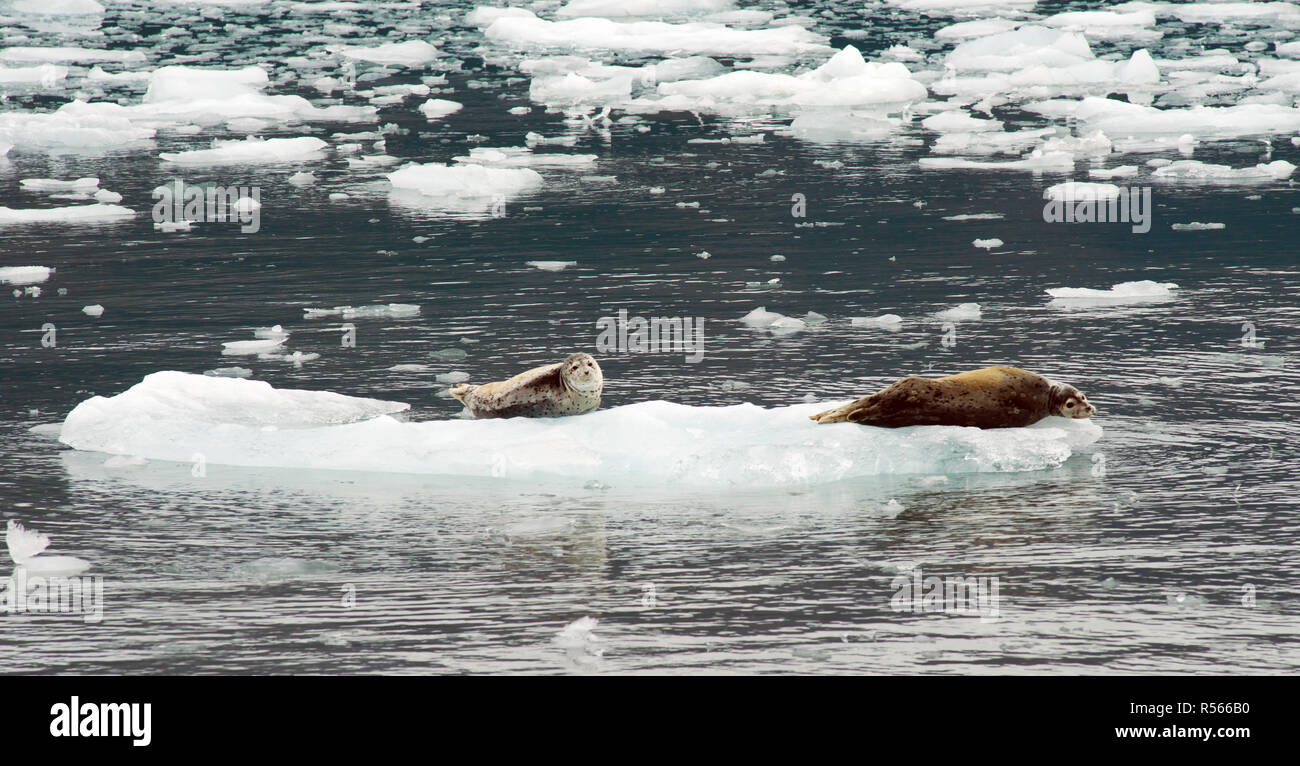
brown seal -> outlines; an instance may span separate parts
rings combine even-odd
[[[530,369],[507,380],[478,385],[460,384],[450,389],[450,394],[463,403],[474,418],[534,417],[539,418],[584,414],[598,408],[603,387],[603,374],[596,360],[587,353],[573,353],[562,362]]]
[[[809,417],[819,423],[849,422],[891,428],[919,425],[949,425],[985,428],[1007,428],[1027,426],[1052,415],[1074,418],[1089,418],[1097,411],[1074,386],[1057,383],[1037,374],[1009,366],[994,366],[941,378],[907,377],[874,394]]]

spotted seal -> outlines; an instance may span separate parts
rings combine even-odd
[[[951,425],[984,428],[1009,428],[1026,426],[1052,415],[1074,418],[1089,418],[1097,411],[1074,386],[1055,382],[1035,373],[1008,366],[993,366],[935,379],[912,376],[903,379],[874,394],[809,417],[819,423],[849,422],[891,428],[919,425]]]
[[[597,361],[587,353],[573,353],[562,362],[533,368],[509,379],[480,385],[460,384],[450,389],[450,394],[463,403],[474,418],[553,417],[584,414],[599,407],[603,384],[603,374]]]

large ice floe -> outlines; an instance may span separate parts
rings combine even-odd
[[[265,382],[167,371],[148,375],[143,381],[115,397],[94,397],[74,407],[62,426],[60,440],[73,448],[166,461],[191,462],[197,453],[211,465],[406,473],[580,485],[595,480],[623,486],[744,488],[807,485],[888,474],[1034,471],[1060,466],[1074,452],[1100,439],[1103,430],[1092,421],[1051,418],[1027,428],[986,430],[940,426],[883,429],[852,424],[817,425],[807,417],[833,404],[803,404],[766,410],[751,404],[707,408],[653,401],[612,408],[577,417],[540,419],[402,421],[391,416],[407,409],[405,404],[321,392],[275,389]]]
[[[468,22],[484,27],[484,34],[489,40],[528,50],[563,49],[596,50],[650,53],[672,52],[676,55],[725,55],[730,56],[795,55],[827,51],[826,39],[795,24],[763,29],[738,29],[727,25],[707,22],[669,23],[657,21],[616,21],[601,17],[570,18],[558,21],[547,21],[524,9],[480,8],[468,15]]]
[[[234,119],[253,118],[279,124],[320,121],[373,121],[377,112],[375,107],[336,104],[318,107],[299,95],[269,95],[262,91],[270,84],[266,69],[256,66],[228,69],[165,66],[148,73],[148,87],[139,104],[123,104],[112,101],[88,101],[77,98],[48,113],[25,110],[0,113],[0,141],[22,148],[49,151],[67,150],[98,151],[141,146],[153,138],[158,130],[181,126],[221,124]]]
[[[498,205],[509,199],[541,187],[543,177],[529,167],[487,167],[481,164],[467,162],[459,165],[448,165],[439,163],[409,164],[387,175],[392,188],[390,199],[400,204],[425,209],[474,215],[487,215]]]

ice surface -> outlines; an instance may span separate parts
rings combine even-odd
[[[700,14],[710,14],[733,10],[735,6],[733,0],[571,0],[556,11],[556,15],[563,18],[586,17],[652,17]]]
[[[14,520],[8,520],[6,532],[6,545],[11,559],[17,566],[24,567],[30,574],[71,576],[89,568],[90,562],[75,557],[42,555],[50,543],[48,536],[24,528],[22,524]]]
[[[68,181],[56,179],[37,178],[20,180],[20,184],[23,189],[33,191],[83,191],[88,192],[97,188],[99,184],[99,179],[94,177],[86,177]]]
[[[763,307],[758,307],[747,314],[739,320],[748,327],[767,330],[779,335],[791,334],[806,329],[808,322],[802,319],[786,316],[776,312],[769,312]]]
[[[449,100],[435,98],[424,102],[418,109],[430,120],[441,118],[461,110],[463,106],[461,103]]]
[[[472,213],[487,213],[499,201],[539,188],[542,184],[542,176],[530,168],[501,168],[470,164],[447,165],[439,163],[410,164],[387,175],[395,193],[419,206]]]
[[[1116,284],[1109,289],[1077,288],[1068,287],[1047,289],[1046,292],[1054,298],[1061,299],[1086,299],[1093,300],[1100,299],[1121,301],[1130,299],[1157,298],[1166,298],[1173,295],[1172,290],[1177,289],[1178,285],[1174,283],[1160,283],[1150,280],[1143,280]]]
[[[999,247],[1003,247],[1004,243],[1001,239],[995,238],[989,238],[985,239],[975,239],[972,243],[974,247],[989,250]]]
[[[54,270],[50,267],[40,266],[14,266],[10,267],[0,267],[0,282],[18,285],[29,285],[44,282],[49,279]]]
[[[281,138],[263,139],[251,136],[242,141],[214,141],[211,149],[196,150],[180,152],[164,152],[159,156],[165,161],[186,165],[256,164],[283,162],[292,162],[321,158],[328,145],[324,140],[314,137]]]
[[[528,261],[525,264],[541,270],[556,272],[561,271],[570,266],[578,265],[576,261],[540,260]]]
[[[409,67],[418,67],[429,63],[438,58],[439,53],[436,47],[426,42],[414,40],[397,43],[387,43],[372,47],[344,45],[331,47],[330,51],[347,58],[379,64]]]
[[[93,304],[82,307],[82,312],[87,315],[95,318],[102,316],[105,310],[103,306],[99,304]]]
[[[122,206],[98,203],[90,205],[77,205],[65,207],[34,209],[16,209],[0,206],[0,224],[25,223],[60,223],[99,222],[120,220],[134,216],[134,211]]]
[[[211,465],[392,472],[557,482],[578,486],[593,479],[617,486],[704,488],[805,485],[886,474],[934,474],[1040,470],[1058,466],[1075,451],[1099,439],[1103,430],[1092,421],[1050,418],[1028,428],[984,430],[941,426],[883,429],[852,424],[818,425],[807,417],[840,402],[808,403],[766,410],[751,404],[717,407],[693,407],[661,401],[642,402],[568,418],[401,422],[385,415],[405,409],[406,405],[318,392],[273,389],[263,382],[170,372],[153,373],[123,394],[84,400],[67,416],[59,439],[73,448],[187,463],[198,452]]]
[[[71,62],[82,63],[105,62],[136,63],[145,61],[145,55],[141,52],[133,50],[108,50],[74,47],[33,47],[15,46],[0,50],[0,61],[13,62]]]
[[[776,55],[787,56],[827,51],[825,38],[796,25],[754,30],[738,29],[720,24],[697,22],[674,24],[656,21],[615,22],[604,18],[577,18],[550,22],[522,9],[512,9],[512,13],[499,15],[487,25],[484,33],[487,39],[523,49],[573,49],[672,53],[676,55],[712,55],[745,56]],[[477,17],[476,24],[485,22],[487,17]]]
[[[904,321],[899,315],[893,314],[884,314],[876,317],[857,317],[851,318],[850,322],[851,326],[858,327],[875,327],[896,332],[900,330]]]
[[[1246,182],[1274,180],[1285,180],[1293,174],[1296,168],[1295,164],[1282,160],[1276,160],[1266,164],[1262,163],[1255,166],[1238,168],[1192,160],[1178,160],[1152,171],[1152,178],[1171,180],[1241,181]]]
[[[1046,188],[1043,193],[1044,199],[1062,200],[1067,202],[1109,200],[1119,196],[1120,191],[1119,187],[1113,184],[1069,181],[1061,184],[1057,184]]]
[[[356,307],[352,306],[344,306],[328,309],[306,308],[304,318],[309,319],[322,318],[332,316],[339,316],[345,319],[354,318],[396,318],[414,316],[420,314],[420,305],[391,303]]]
[[[1191,222],[1189,223],[1175,223],[1171,225],[1172,230],[1177,231],[1194,231],[1221,230],[1226,228],[1226,224],[1221,222],[1212,222],[1208,223],[1198,222]]]
[[[982,317],[981,306],[977,303],[963,303],[953,308],[937,312],[933,315],[935,319],[942,321],[968,321],[977,320]]]

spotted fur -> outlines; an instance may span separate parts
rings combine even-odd
[[[1008,366],[993,366],[941,378],[906,377],[877,393],[809,417],[819,423],[849,422],[891,428],[919,425],[950,425],[989,428],[1024,427],[1053,414],[1073,418],[1088,418],[1097,411],[1074,386],[1054,382],[1034,373]]]
[[[507,380],[480,385],[460,384],[450,390],[451,395],[462,402],[473,417],[481,419],[519,417],[545,418],[584,414],[598,408],[603,388],[603,374],[596,360],[586,353],[570,354],[563,362],[530,369]]]

